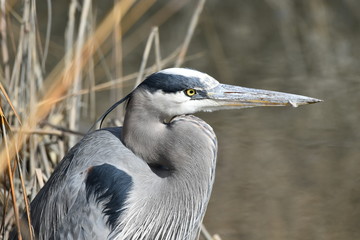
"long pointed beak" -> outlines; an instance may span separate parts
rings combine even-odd
[[[296,107],[302,105],[315,103],[323,101],[321,100],[309,97],[298,95],[279,92],[266,90],[255,89],[236,86],[223,84],[220,84],[214,88],[209,90],[207,94],[207,97],[214,100],[218,103],[220,108],[241,108],[261,106],[289,106]]]

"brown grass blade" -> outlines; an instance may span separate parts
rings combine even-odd
[[[19,115],[18,114],[7,93],[1,82],[0,83],[0,90],[4,96],[7,102],[10,106],[16,117],[16,118],[20,124],[21,126],[21,120]],[[5,116],[1,108],[0,112],[1,110],[1,115],[4,116]],[[4,118],[6,122],[7,124],[7,122],[6,118]]]
[[[16,203],[15,186],[14,188],[13,172],[12,174],[10,159],[11,161],[10,155],[10,151],[8,141],[8,137],[6,133],[5,120],[3,119],[5,119],[3,115],[0,116],[1,120],[1,125],[3,141],[5,146],[3,150],[5,152],[4,155],[5,160],[3,161],[6,161],[9,180],[10,186],[10,190],[13,206],[14,211],[15,215],[15,221],[17,228],[18,234],[20,237],[20,219],[19,214],[18,207]],[[21,238],[22,237],[18,238],[21,239]]]
[[[139,85],[141,81],[143,78],[143,76],[146,66],[150,53],[151,47],[153,44],[154,40],[158,34],[158,28],[153,27],[151,32],[148,38],[143,55],[141,64],[139,72],[134,88],[138,85]]]
[[[164,23],[172,16],[177,12],[181,10],[189,1],[190,0],[184,0],[180,1],[176,0],[171,0],[166,3],[166,5],[159,10],[154,14],[143,24],[137,29],[128,37],[127,37],[126,41],[124,40],[125,44],[128,48],[124,49],[123,56],[125,57],[137,47],[138,47],[141,42],[148,36],[141,33],[147,32],[152,26],[160,26]]]
[[[85,65],[81,62],[83,61],[82,56],[82,50],[84,46],[86,31],[87,21],[90,13],[91,5],[91,0],[85,0],[83,3],[78,32],[77,41],[75,51],[75,59],[73,63],[74,65],[74,78],[72,86],[72,92],[76,92],[81,89],[82,81],[81,83],[82,77],[82,70]],[[78,108],[74,107],[70,107],[68,115],[69,115],[69,129],[79,129],[79,124],[80,115],[78,112]],[[80,98],[76,96],[69,99],[70,106],[78,106],[80,103]],[[73,146],[78,141],[77,136],[73,135],[69,135],[69,147]],[[92,59],[90,55],[87,60]],[[91,48],[90,51],[94,51]]]
[[[10,80],[10,72],[9,59],[9,55],[7,46],[7,42],[6,25],[6,11],[5,0],[1,0],[0,3],[1,14],[0,19],[0,33],[1,35],[0,42],[2,53],[3,62],[4,68],[4,75],[6,82],[9,82]]]
[[[190,23],[186,36],[179,54],[178,58],[176,62],[175,67],[179,67],[183,64],[189,45],[193,35],[196,27],[198,23],[200,15],[201,15],[206,0],[199,0],[198,4],[196,8]]]
[[[29,129],[34,129],[37,124],[43,119],[45,118],[59,98],[62,97],[69,88],[73,82],[75,69],[72,65],[64,70],[61,70],[62,63],[49,75],[50,76],[46,79],[45,84],[51,85],[49,89],[42,99],[42,101],[36,105],[29,116],[28,120],[24,123],[19,132],[14,135],[10,140],[7,148],[1,150],[0,155],[0,172],[3,172],[9,162],[15,155],[18,148],[19,150],[29,136],[22,131]],[[82,61],[80,66],[82,67],[87,63],[89,59],[94,53],[96,49],[94,45],[98,47],[104,42],[113,30],[113,22],[116,15],[115,7],[102,22],[95,32],[85,43],[82,49],[81,54]],[[124,0],[117,3],[117,4],[121,5],[121,8],[125,14],[135,1],[133,0]]]
[[[25,209],[27,221],[27,228],[29,232],[30,239],[32,240],[34,235],[32,230],[33,230],[31,222],[30,213],[30,207],[29,202],[27,196],[28,196],[27,193],[25,185],[25,181],[22,172],[20,168],[17,168],[18,170],[23,196],[23,197],[25,204]],[[17,153],[16,157],[16,161],[18,167],[19,165],[19,157]]]

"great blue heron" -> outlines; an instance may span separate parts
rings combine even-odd
[[[37,239],[107,239],[156,240],[192,240],[198,237],[200,227],[210,196],[214,179],[217,153],[217,140],[212,128],[204,121],[190,114],[201,111],[212,111],[224,109],[234,109],[259,106],[294,106],[319,102],[320,100],[303,96],[222,84],[207,74],[194,70],[179,68],[170,68],[150,75],[134,90],[114,106],[126,101],[126,112],[123,127],[101,129],[88,134],[76,145],[70,151],[59,164],[48,181],[31,203],[31,219]]]

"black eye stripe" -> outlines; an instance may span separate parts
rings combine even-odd
[[[196,77],[188,77],[180,75],[171,74],[167,74],[159,72],[153,74],[149,76],[143,81],[141,85],[144,87],[146,87],[149,91],[153,92],[159,90],[161,90],[167,93],[174,93],[188,89],[196,87],[201,89],[207,87]]]

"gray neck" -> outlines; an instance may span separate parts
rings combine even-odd
[[[210,126],[203,121],[193,116],[177,116],[168,124],[163,123],[162,118],[152,107],[152,103],[144,100],[142,94],[132,96],[127,109],[122,134],[122,139],[125,145],[150,166],[155,174],[151,179],[161,186],[154,186],[155,193],[144,192],[154,196],[146,199],[147,203],[138,203],[150,206],[147,211],[137,214],[148,215],[149,223],[159,222],[163,224],[149,226],[149,234],[143,239],[151,239],[151,232],[155,234],[164,231],[164,237],[170,229],[164,229],[163,223],[170,222],[169,228],[178,228],[172,232],[176,234],[182,234],[183,238],[175,239],[195,239],[207,206],[213,184],[217,147],[216,138]],[[163,222],[158,220],[153,218],[162,218]]]
[[[124,144],[138,156],[151,166],[162,165],[165,167],[169,167],[170,162],[159,155],[161,155],[162,147],[167,130],[167,126],[163,123],[158,115],[151,111],[151,107],[147,99],[139,101],[138,98],[143,99],[145,96],[134,94],[129,101],[123,125],[122,138]]]
[[[197,176],[202,175],[207,179],[208,169],[214,168],[215,161],[217,148],[216,141],[216,137],[212,129],[207,123],[200,119],[190,115],[174,116],[169,116],[173,119],[169,123],[165,123],[164,119],[170,117],[158,112],[153,108],[154,104],[151,99],[147,99],[147,94],[141,91],[135,92],[129,101],[124,121],[122,136],[122,140],[126,146],[147,163],[151,167],[162,169],[169,172],[174,175],[189,174],[193,174]]]

